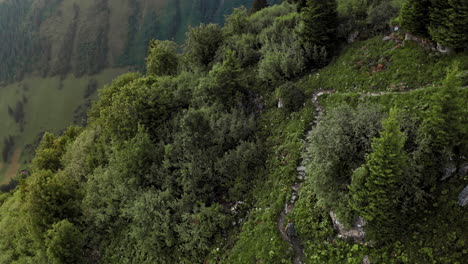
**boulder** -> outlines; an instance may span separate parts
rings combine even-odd
[[[277,106],[278,108],[282,108],[284,106],[283,101],[283,99],[281,98],[279,98]]]
[[[443,176],[442,176],[441,180],[443,181],[453,176],[457,170],[457,167],[455,165],[451,165],[447,167],[444,170]]]
[[[362,217],[358,217],[351,227],[350,229],[347,229],[344,224],[340,222],[337,218],[336,214],[332,211],[330,211],[329,215],[330,215],[333,225],[334,229],[338,232],[337,238],[349,239],[353,239],[355,242],[360,243],[364,242],[365,236],[364,228],[365,224],[366,224],[364,219]]]
[[[459,205],[464,207],[464,206],[468,205],[468,184],[459,195],[458,199],[459,197],[458,203]]]
[[[392,40],[392,37],[390,36],[386,36],[381,40],[384,41],[388,41]]]
[[[300,172],[305,172],[306,168],[305,166],[299,166],[298,168],[297,166],[297,171]]]
[[[448,47],[446,47],[438,43],[437,44],[436,48],[437,50],[437,51],[443,54],[449,54],[453,53],[454,50],[452,48]]]

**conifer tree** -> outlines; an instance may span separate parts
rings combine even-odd
[[[451,36],[450,37],[447,44],[455,48],[461,48],[468,47],[468,2],[465,0],[449,0],[451,7],[450,20],[452,24]]]
[[[370,228],[374,231],[385,232],[386,228],[394,228],[397,219],[401,218],[399,207],[400,186],[403,181],[408,159],[406,154],[403,149],[406,139],[400,128],[396,118],[396,110],[392,109],[388,118],[383,123],[384,130],[379,138],[374,139],[372,146],[372,152],[366,159],[366,164],[354,172],[350,189],[352,198],[351,203],[353,207],[368,223]]]
[[[314,46],[315,45],[320,47],[324,46],[329,47],[335,39],[335,34],[337,26],[337,4],[336,0],[308,0],[307,5],[302,12],[302,24],[299,31],[302,43]]]
[[[297,8],[299,12],[306,6],[307,0],[289,0],[289,2],[297,4]]]
[[[416,35],[426,37],[428,36],[428,32],[427,28],[429,24],[429,7],[430,3],[429,0],[407,0],[403,6],[400,12],[401,26],[407,31]]]
[[[266,7],[268,7],[268,3],[267,0],[254,0],[254,1],[250,10],[249,9],[249,14],[253,14],[257,12]]]
[[[429,32],[433,40],[442,45],[454,48],[462,48],[467,46],[468,36],[468,29],[467,25],[468,21],[468,6],[465,0],[431,0]]]

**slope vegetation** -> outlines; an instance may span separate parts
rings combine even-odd
[[[328,1],[308,1],[302,9],[290,2],[266,8],[250,15],[246,9],[236,9],[223,26],[203,25],[188,30],[183,54],[178,54],[175,42],[157,40],[150,42],[145,74],[131,72],[121,75],[99,91],[99,100],[90,108],[88,125],[80,128],[72,127],[60,134],[44,133],[30,168],[31,174],[14,190],[0,194],[0,263],[364,263],[462,263],[467,259],[468,215],[460,194],[468,183],[468,119],[466,102],[468,98],[466,52],[444,55],[424,48],[410,40],[399,43],[404,33],[394,33],[395,40],[384,42],[382,33],[391,33],[387,27],[369,22],[376,12],[400,7],[384,0],[368,5],[364,16],[335,10],[347,10]],[[368,36],[342,49],[335,43],[343,43],[336,16],[342,21],[353,21],[355,26],[367,28]],[[288,219],[294,224],[296,230],[283,226]],[[316,23],[321,14],[327,16],[323,23]],[[396,15],[392,10],[384,25]]]

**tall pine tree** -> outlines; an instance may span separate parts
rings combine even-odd
[[[302,23],[299,31],[299,35],[303,44],[321,47],[330,47],[336,38],[337,18],[337,4],[336,0],[308,0],[307,5],[302,12]]]
[[[352,207],[368,222],[368,231],[375,234],[376,231],[391,234],[393,228],[398,228],[397,221],[401,218],[400,201],[401,185],[404,180],[405,173],[407,166],[408,158],[403,148],[407,137],[400,131],[400,127],[396,117],[396,110],[392,109],[388,118],[383,123],[384,130],[379,138],[374,139],[372,146],[372,152],[366,159],[366,164],[354,172],[350,189],[352,198],[351,203]]]
[[[450,19],[451,23],[451,32],[450,37],[447,41],[447,45],[451,46],[455,48],[461,48],[468,47],[468,2],[465,0],[449,0],[451,7]]]
[[[407,0],[403,6],[400,12],[400,18],[402,27],[409,32],[419,36],[425,37],[429,36],[427,28],[429,24],[429,12],[430,0]]]
[[[467,46],[468,38],[468,29],[467,25],[468,21],[468,5],[466,0],[431,0],[429,32],[433,40],[442,45],[454,48],[462,48]]]

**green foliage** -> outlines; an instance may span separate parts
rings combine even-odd
[[[437,0],[439,1],[432,0],[429,15],[430,19],[429,30],[432,39],[442,45],[455,48],[462,48],[466,46],[468,35],[466,31],[466,25],[468,17],[468,7],[464,1],[452,0]]]
[[[293,182],[296,173],[296,167],[300,159],[299,152],[302,144],[301,139],[308,128],[313,116],[313,110],[311,106],[302,108],[302,111],[290,114],[280,109],[271,109],[263,115],[260,126],[268,136],[267,144],[268,148],[268,159],[265,170],[260,173],[264,176],[251,183],[251,187],[255,196],[256,203],[242,226],[242,230],[235,245],[225,261],[220,263],[248,263],[252,262],[273,263],[292,263],[291,251],[287,249],[287,245],[280,237],[277,228],[279,214],[284,207],[288,194],[289,187]]]
[[[224,31],[226,35],[230,36],[231,35],[240,35],[244,33],[248,30],[249,26],[249,22],[247,10],[244,6],[239,8],[235,8],[232,13],[232,14],[226,17],[226,21],[222,31]]]
[[[166,41],[152,40],[149,46],[148,55],[146,59],[147,70],[147,74],[155,75],[159,76],[170,75],[176,75],[178,70],[178,64],[177,47],[175,43],[170,41]]]
[[[74,224],[66,220],[63,220],[53,225],[51,229],[47,231],[46,236],[45,245],[47,249],[47,255],[50,263],[55,263],[59,264],[68,263],[72,264],[77,263],[82,263],[82,256],[83,236]]]
[[[303,10],[301,15],[303,20],[299,29],[301,43],[323,47],[321,46],[331,47],[336,38],[337,18],[337,4],[336,0],[308,0],[307,5]]]
[[[115,140],[123,140],[132,138],[135,134],[139,124],[143,125],[152,131],[152,135],[156,137],[161,134],[156,129],[169,119],[174,113],[175,105],[173,99],[173,91],[165,89],[159,86],[155,77],[151,76],[136,79],[128,83],[124,80],[116,82],[101,93],[103,103],[95,117],[103,130],[102,133],[105,138]],[[129,76],[131,80],[135,76]],[[109,96],[108,98],[103,96]]]
[[[429,0],[417,1],[419,0],[407,0],[403,6],[400,12],[400,23],[403,28],[408,31],[416,35],[425,37],[428,36],[428,32],[427,27],[429,20],[428,14],[430,2]]]
[[[306,68],[310,67],[309,64],[312,57],[312,51],[309,44],[304,46],[299,43],[297,34],[291,34],[296,28],[300,20],[298,13],[292,13],[275,18],[273,24],[263,30],[258,37],[262,46],[260,50],[261,58],[258,64],[259,78],[274,85],[278,85],[285,81],[292,80],[303,73]]]
[[[63,136],[56,138],[52,134],[48,133],[44,134],[43,138],[37,150],[36,151],[36,155],[32,163],[33,171],[50,170],[55,172],[63,168],[61,157],[65,152],[67,147],[76,137],[79,133],[81,129],[70,127]]]
[[[380,121],[383,117],[382,110],[377,106],[362,105],[356,111],[347,106],[342,106],[327,113],[319,122],[315,128],[307,137],[307,143],[304,158],[306,162],[306,170],[308,175],[307,184],[311,185],[314,192],[317,197],[317,202],[319,206],[332,209],[336,212],[340,220],[346,223],[352,220],[352,213],[349,209],[348,202],[348,186],[351,182],[351,173],[364,162],[365,155],[370,152],[371,139],[376,136],[381,127]]]
[[[31,175],[28,181],[21,186],[24,196],[24,207],[27,213],[32,233],[37,240],[43,239],[44,232],[50,228],[54,223],[63,219],[67,219],[73,222],[77,222],[81,212],[79,207],[79,203],[81,199],[81,194],[75,181],[67,176],[61,173],[55,175],[49,171],[37,171]]]
[[[305,96],[304,91],[297,87],[294,83],[290,82],[287,82],[279,87],[277,93],[278,99],[281,99],[283,103],[283,106],[290,111],[297,111],[301,109],[302,108],[305,101]]]
[[[447,74],[446,69],[451,66],[455,61],[459,61],[459,74],[463,75],[464,72],[468,70],[467,57],[466,53],[453,54],[444,56],[428,52],[415,43],[406,43],[404,47],[395,48],[396,43],[388,42],[383,43],[380,36],[372,39],[353,44],[344,50],[342,55],[334,62],[321,71],[305,78],[304,82],[307,83],[307,88],[312,91],[317,89],[334,90],[341,92],[366,92],[389,91],[399,92],[422,87],[440,85],[445,79]]]
[[[272,24],[276,18],[287,15],[295,11],[294,5],[286,3],[279,5],[275,5],[268,8],[265,8],[253,14],[248,18],[249,22],[249,32],[253,34],[259,34],[264,29],[272,25]]]
[[[274,86],[285,81],[292,80],[303,73],[306,68],[306,60],[309,56],[295,39],[290,39],[291,42],[274,43],[270,42],[266,43],[261,49],[262,57],[258,65],[258,73],[260,78],[264,81],[272,83]]]
[[[391,23],[393,18],[395,18],[398,14],[399,9],[390,1],[381,1],[375,1],[378,2],[370,5],[367,11],[367,17],[366,22],[368,26],[370,32],[376,34],[380,34],[388,32],[389,28],[389,24]]]
[[[245,68],[256,64],[260,60],[261,54],[257,48],[260,44],[257,37],[253,34],[245,34],[230,36],[232,37],[227,38],[223,53],[227,53],[229,51],[234,51],[235,55],[239,60],[242,67]]]
[[[190,27],[186,34],[185,51],[186,59],[192,68],[193,69],[198,69],[204,71],[210,69],[215,56],[218,49],[221,45],[223,41],[223,35],[221,29],[218,25],[214,24],[202,24],[198,27]]]
[[[383,121],[383,131],[378,138],[373,141],[372,146],[372,151],[366,158],[366,164],[358,169],[354,172],[350,188],[351,200],[351,204],[356,211],[366,220],[368,226],[367,229],[375,239],[376,235],[388,237],[399,228],[398,222],[405,218],[400,209],[399,197],[402,183],[405,179],[408,163],[408,157],[403,148],[404,148],[406,138],[400,130],[400,127],[396,118],[396,110],[392,110],[389,117]]]
[[[459,167],[466,163],[467,114],[463,103],[468,99],[468,94],[464,88],[467,67],[463,54],[443,57],[429,54],[410,42],[402,48],[376,39],[354,44],[330,66],[304,78],[309,68],[324,66],[333,50],[311,43],[299,43],[295,30],[302,19],[320,5],[335,6],[334,2],[310,1],[301,18],[294,5],[286,3],[263,9],[247,17],[247,9],[237,9],[224,28],[212,24],[190,29],[182,61],[178,61],[174,43],[154,41],[147,58],[147,74],[127,73],[100,91],[100,98],[89,113],[90,122],[85,129],[71,129],[59,138],[46,133],[37,153],[30,178],[22,180],[18,190],[0,196],[0,263],[293,263],[293,253],[278,231],[278,220],[297,178],[297,165],[306,164],[307,177],[299,192],[299,199],[287,217],[295,222],[307,263],[361,263],[366,254],[375,263],[461,263],[467,256],[466,245],[467,223],[466,210],[456,204],[456,197],[466,183],[466,177],[457,173],[442,181],[447,163]],[[386,243],[355,244],[338,238],[329,217],[331,209],[348,226],[358,213],[368,220],[367,231],[373,241]],[[363,9],[362,20],[375,25],[374,31],[381,30],[392,13],[388,1],[349,1],[358,10]],[[320,96],[318,103],[325,109],[314,123],[314,110],[307,97],[321,89],[335,89],[338,93]],[[330,23],[318,19],[323,13],[309,17],[320,34]],[[385,111],[396,106],[403,110],[397,115],[393,111],[381,127]],[[360,94],[355,91],[398,91],[388,94]],[[272,107],[280,97],[284,108]],[[424,87],[429,83],[448,87]],[[399,91],[422,87],[417,91]],[[331,17],[335,11],[325,11]]]
[[[228,108],[232,107],[236,103],[240,103],[237,99],[241,99],[246,92],[246,88],[243,82],[241,73],[242,71],[239,60],[235,56],[234,52],[227,50],[226,57],[222,64],[215,64],[209,73],[208,78],[201,82],[199,89],[200,89],[198,97],[203,100],[206,105],[218,102],[222,104]]]

